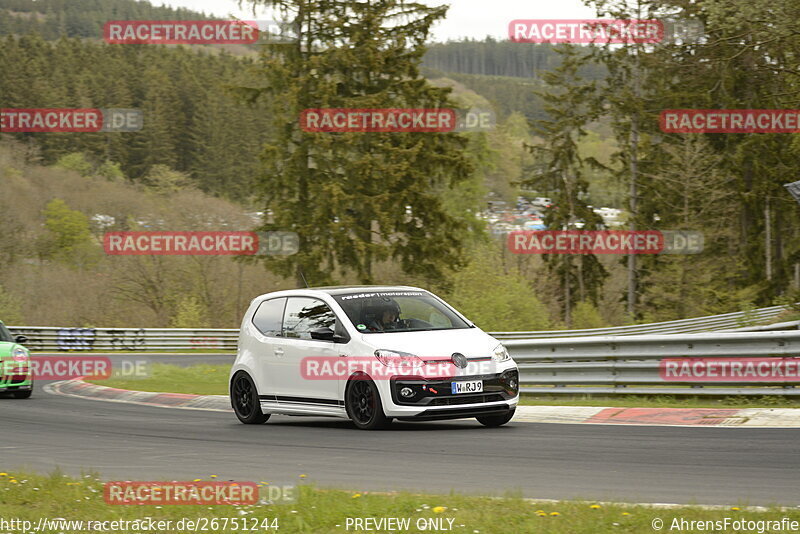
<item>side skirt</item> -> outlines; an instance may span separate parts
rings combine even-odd
[[[289,397],[270,395],[259,395],[262,412],[273,414],[296,415],[321,416],[344,418],[348,418],[345,410],[343,401],[300,397]]]

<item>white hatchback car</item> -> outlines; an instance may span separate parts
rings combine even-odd
[[[350,418],[359,429],[383,428],[393,419],[415,421],[474,417],[485,426],[502,426],[512,418],[519,398],[519,371],[504,346],[432,293],[413,287],[350,286],[301,289],[270,293],[254,298],[244,316],[239,337],[237,356],[230,373],[229,391],[232,405],[239,420],[248,424],[264,423],[272,414],[328,416]]]

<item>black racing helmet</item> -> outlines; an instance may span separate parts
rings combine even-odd
[[[400,305],[393,299],[388,297],[374,297],[364,304],[363,312],[365,322],[369,323],[369,322],[382,320],[384,313],[389,312],[393,312],[398,318],[401,312]]]

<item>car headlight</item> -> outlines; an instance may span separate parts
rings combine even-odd
[[[399,351],[383,349],[377,349],[374,354],[377,359],[383,364],[388,367],[398,367],[402,365],[408,367],[420,366],[423,362],[415,355]]]
[[[27,361],[29,357],[27,350],[21,347],[15,347],[12,351],[11,355],[14,361]]]
[[[502,362],[507,361],[511,359],[510,355],[505,347],[500,343],[493,351],[492,357],[495,362]]]

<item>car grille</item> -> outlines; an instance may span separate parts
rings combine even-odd
[[[485,395],[463,396],[458,396],[437,398],[433,398],[427,406],[439,406],[456,405],[477,403],[481,403],[501,401],[505,400],[500,394],[486,394]]]

